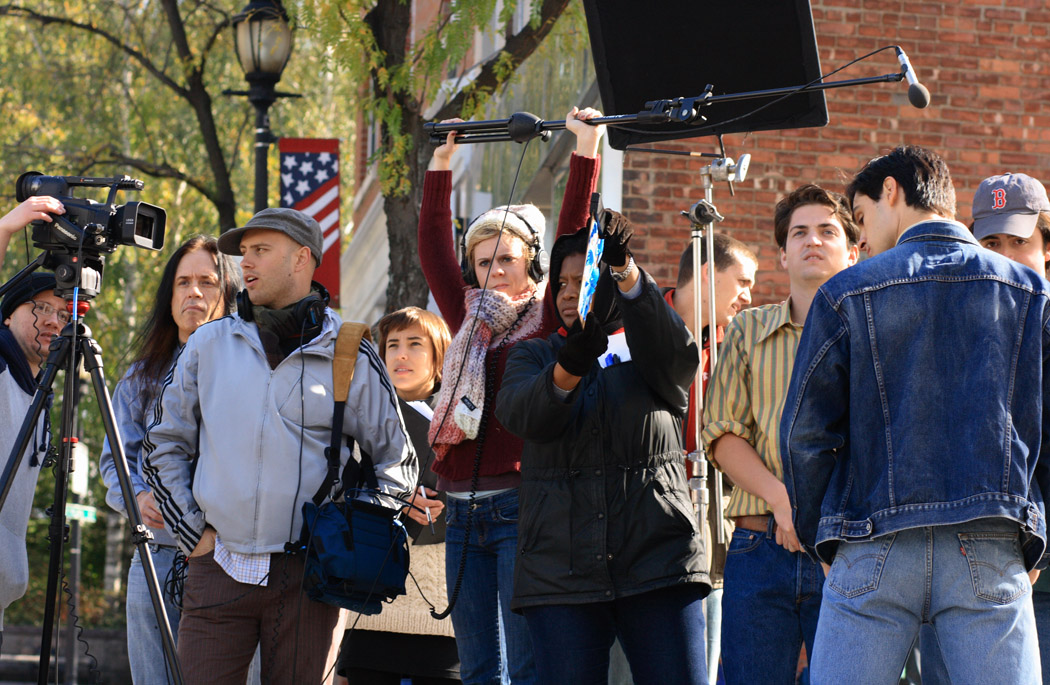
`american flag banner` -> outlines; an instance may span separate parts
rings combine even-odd
[[[314,279],[326,287],[331,295],[330,307],[337,309],[340,305],[340,249],[341,245],[339,159],[339,139],[280,138],[279,143],[281,169],[280,174],[280,206],[294,208],[312,216],[321,226],[323,237],[323,249],[322,264],[315,273]]]

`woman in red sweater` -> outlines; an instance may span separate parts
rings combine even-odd
[[[451,160],[456,148],[453,132],[434,154],[434,169],[426,174],[419,228],[419,251],[423,271],[433,296],[454,337],[445,357],[442,387],[429,434],[437,456],[431,467],[438,477],[438,488],[447,493],[446,580],[450,597],[459,578],[463,587],[452,612],[464,683],[499,683],[504,665],[513,683],[535,683],[531,640],[524,619],[510,611],[516,546],[522,441],[505,429],[491,413],[511,346],[522,340],[550,335],[558,326],[552,302],[545,302],[545,262],[542,245],[545,223],[542,213],[533,205],[508,205],[487,211],[470,223],[464,239],[468,266],[465,274],[455,255],[450,204],[452,185]],[[586,124],[586,120],[602,115],[595,110],[574,108],[566,117],[566,127],[577,139],[558,225],[558,235],[573,232],[587,223],[590,199],[599,173],[598,146],[605,127]],[[501,645],[499,623],[505,639]]]

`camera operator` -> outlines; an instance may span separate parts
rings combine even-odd
[[[215,237],[196,236],[183,243],[171,256],[164,269],[151,312],[138,339],[135,358],[113,393],[113,408],[127,457],[129,474],[143,521],[150,527],[154,536],[150,548],[159,581],[164,588],[175,562],[177,549],[174,537],[167,531],[153,495],[143,476],[140,454],[143,436],[153,419],[161,386],[180,348],[201,324],[231,313],[240,284],[239,270],[231,258],[219,252]],[[161,645],[161,637],[137,548],[129,569],[127,585],[127,632],[129,661],[134,682],[147,683],[167,682],[166,665]],[[112,509],[126,516],[126,509],[110,444],[106,439],[98,467],[108,489],[106,500]],[[180,612],[174,598],[167,591],[163,593],[165,608],[173,634],[177,635]]]
[[[22,423],[19,417],[27,415],[34,393],[34,380],[47,356],[51,341],[69,320],[65,301],[54,294],[56,283],[53,274],[33,273],[8,291],[0,305],[0,314],[3,324],[0,328],[0,413],[5,419],[0,425],[0,459],[5,467]],[[3,610],[24,594],[28,584],[28,565],[25,542],[25,536],[35,488],[41,464],[48,447],[50,430],[48,413],[45,409],[33,431],[33,436],[16,472],[7,498],[0,513],[0,602],[0,644],[2,646]],[[8,236],[12,233],[4,230],[3,235]],[[8,214],[0,222],[7,222]]]
[[[155,419],[143,442],[144,470],[165,521],[188,558],[178,649],[186,683],[242,684],[257,644],[261,644],[263,683],[320,682],[339,608],[309,600],[302,590],[304,559],[285,551],[302,531],[302,505],[319,489],[328,468],[324,449],[330,442],[334,407],[332,360],[341,319],[327,305],[327,293],[311,279],[322,258],[322,236],[319,224],[306,214],[286,207],[261,210],[245,226],[225,232],[218,241],[221,252],[240,255],[245,289],[237,297],[237,313],[200,327],[187,341],[165,381]],[[406,495],[415,485],[418,468],[384,363],[370,342],[361,342],[345,408],[343,432],[373,456],[379,486],[387,495]],[[351,456],[345,445],[340,455],[343,466]]]

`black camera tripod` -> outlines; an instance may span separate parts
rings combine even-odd
[[[174,639],[161,598],[160,589],[148,543],[154,537],[142,519],[130,480],[126,456],[113,411],[110,394],[104,377],[101,349],[82,320],[90,306],[88,301],[74,301],[72,292],[66,295],[71,320],[51,342],[49,354],[29,409],[24,419],[0,481],[0,510],[3,506],[42,412],[47,404],[58,370],[65,367],[64,401],[62,405],[59,454],[55,474],[56,483],[48,536],[50,544],[47,591],[43,623],[38,678],[38,685],[47,685],[58,588],[66,530],[65,517],[68,484],[67,480],[75,444],[74,423],[79,397],[77,386],[77,371],[81,363],[90,375],[108,439],[112,449],[119,483],[132,529],[132,541],[137,546],[156,618],[161,631],[163,649],[171,681],[179,685],[184,682],[176,653]],[[43,255],[0,289],[0,296],[46,260]]]

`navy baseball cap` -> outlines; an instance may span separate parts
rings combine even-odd
[[[1028,238],[1034,234],[1040,212],[1050,212],[1050,200],[1042,183],[1030,176],[1018,173],[1008,173],[988,178],[981,182],[974,196],[972,214],[974,222],[973,231],[975,237],[979,240],[995,234],[1005,234]]]
[[[28,278],[23,280],[6,293],[0,305],[0,321],[6,321],[17,307],[28,301],[41,292],[53,290],[57,287],[56,280],[53,274],[47,273],[33,272]]]

